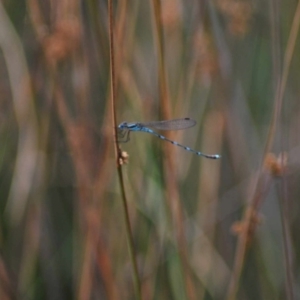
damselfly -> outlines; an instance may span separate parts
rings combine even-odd
[[[222,156],[218,154],[211,154],[213,155],[203,153],[199,151],[194,150],[186,146],[182,145],[175,141],[171,140],[160,134],[150,128],[154,128],[160,130],[180,130],[189,128],[195,126],[196,122],[195,120],[188,118],[184,118],[180,119],[175,119],[171,120],[148,122],[144,123],[130,122],[132,123],[124,122],[118,125],[118,141],[124,143],[130,141],[130,131],[139,131],[146,132],[152,134],[161,139],[169,142],[174,145],[178,146],[199,156],[202,156],[211,159],[217,159]]]

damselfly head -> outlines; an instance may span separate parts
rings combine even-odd
[[[123,122],[119,124],[118,127],[120,129],[125,129],[129,126],[127,126],[127,122]]]

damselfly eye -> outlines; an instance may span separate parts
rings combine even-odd
[[[127,127],[127,123],[125,122],[121,122],[123,123],[119,124],[118,128],[121,129],[123,129]]]

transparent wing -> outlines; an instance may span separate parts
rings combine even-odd
[[[143,127],[147,127],[154,128],[160,130],[180,130],[189,128],[195,126],[196,122],[195,120],[188,118],[180,118],[182,119],[177,119],[161,121],[148,122],[144,123],[140,123]]]

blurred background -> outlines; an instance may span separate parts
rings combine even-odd
[[[0,4],[0,138],[0,299],[286,299],[300,299],[300,200],[299,177],[300,151],[300,73],[299,38],[300,8],[297,1],[209,0],[200,1],[190,0],[114,1],[115,109],[118,122],[143,122],[188,117],[196,119],[197,125],[187,130],[166,132],[166,136],[194,149],[211,154],[222,154],[222,159],[212,160],[197,156],[147,133],[132,132],[128,143],[120,145],[124,159],[117,160],[114,148],[114,129],[110,83],[110,51],[108,2],[101,0],[3,0]],[[128,240],[131,233],[133,244],[133,258],[129,255]],[[126,210],[129,214],[130,232],[125,222]],[[117,162],[124,179],[119,180]]]

